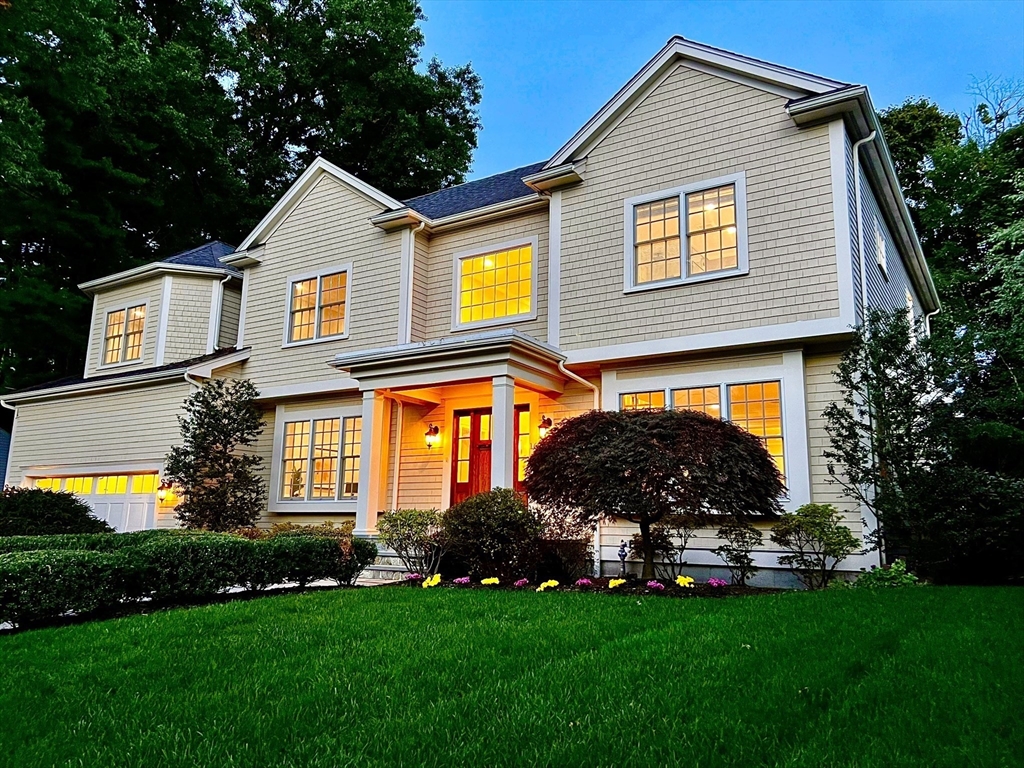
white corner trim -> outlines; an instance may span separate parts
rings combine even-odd
[[[282,474],[282,458],[285,423],[291,421],[307,421],[326,418],[346,418],[362,416],[362,404],[342,405],[310,408],[301,406],[290,407],[279,404],[275,409],[275,416],[270,485],[268,497],[268,511],[278,513],[321,514],[355,514],[358,497],[326,500],[289,499],[282,498],[283,479]],[[307,456],[307,486],[312,472],[312,458]],[[342,464],[339,458],[335,481],[339,483]],[[310,435],[310,453],[313,449],[312,435]]]
[[[856,310],[853,273],[854,256],[852,250],[852,234],[850,224],[850,218],[852,210],[847,181],[845,127],[842,119],[836,119],[829,124],[830,168],[838,284],[839,292],[840,318],[852,326],[856,323]]]
[[[95,346],[94,339],[97,329],[98,294],[93,294],[92,306],[90,319],[89,334],[87,341],[86,359],[83,374],[83,378],[89,378],[89,371]],[[105,334],[105,329],[101,328],[99,331],[101,340]],[[97,358],[97,367],[99,367],[100,360]],[[12,433],[12,445],[13,443],[13,431]]]
[[[508,325],[530,320],[537,319],[537,294],[538,236],[532,236],[496,243],[492,243],[457,252],[453,255],[452,278],[452,317],[451,332]],[[460,296],[461,263],[464,259],[524,246],[528,244],[531,248],[531,312],[467,323],[460,322],[461,301]]]
[[[334,341],[344,340],[349,337],[350,329],[353,282],[353,269],[352,262],[324,267],[313,271],[290,276],[286,280],[287,286],[286,290],[284,324],[282,339],[282,348],[289,348]],[[329,336],[319,336],[319,329],[320,287],[319,278],[333,273],[346,272],[345,305],[344,328],[342,333]],[[299,341],[289,341],[290,328],[292,285],[296,282],[306,280],[318,277],[315,310],[316,314],[313,338]]]
[[[237,333],[236,342],[236,347],[241,349],[244,345],[244,333],[247,311],[248,295],[250,280],[250,268],[246,268],[243,273]]]
[[[693,373],[659,373],[649,376],[619,380],[615,370],[602,370],[602,407],[606,410],[619,410],[620,394],[664,389],[667,403],[671,403],[671,390],[695,387],[720,387],[723,418],[728,418],[728,386],[735,384],[777,380],[781,382],[784,460],[788,493],[782,504],[790,512],[811,500],[810,468],[803,357],[801,350],[783,352],[781,364],[754,364],[744,367],[735,367],[736,357],[718,369],[703,366]],[[685,362],[678,367],[685,370]]]
[[[552,190],[549,208],[548,278],[547,317],[547,344],[558,348],[560,340],[560,307],[561,285],[561,238],[562,216],[562,190]]]
[[[219,328],[220,314],[223,301],[224,287],[223,282],[217,281],[212,288],[206,349],[206,354],[210,354],[215,350]]]
[[[739,172],[627,198],[623,204],[623,241],[624,293],[639,292],[749,274],[749,264],[745,172]],[[737,253],[737,268],[689,275],[688,230],[688,220],[686,202],[687,195],[731,184],[735,190]],[[677,196],[679,203],[681,277],[639,284],[635,279],[634,215],[635,207],[641,204]]]
[[[253,230],[236,249],[236,253],[244,251],[254,244],[261,243],[271,236],[273,232],[314,186],[323,175],[329,175],[362,196],[386,209],[400,209],[405,205],[321,157],[317,157],[297,179]]]
[[[161,303],[155,355],[155,365],[160,366],[164,364],[171,297],[172,293],[172,289],[173,277],[169,274],[164,276],[161,294]]]
[[[400,282],[399,291],[399,312],[397,344],[405,344],[411,341],[414,265],[415,235],[412,229],[407,227],[400,232],[401,242]]]

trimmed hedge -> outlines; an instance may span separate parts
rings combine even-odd
[[[302,586],[316,580],[331,579],[350,585],[376,557],[377,549],[371,541],[330,536],[293,534],[253,540],[230,534],[146,531],[135,534],[0,538],[0,575],[0,621],[17,625],[52,620],[68,613],[83,614],[149,598],[161,604],[179,604],[206,600],[235,586],[259,591],[279,582],[295,582]]]
[[[113,528],[93,515],[91,508],[73,494],[45,489],[9,486],[0,488],[0,536],[29,535],[42,535],[113,532]]]

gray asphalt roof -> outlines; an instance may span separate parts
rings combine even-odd
[[[220,262],[220,257],[234,252],[235,247],[221,241],[210,241],[198,247],[163,258],[162,262],[194,266],[209,267],[225,269],[233,269]]]
[[[547,162],[543,161],[403,201],[410,208],[432,219],[436,219],[533,194],[535,193],[521,181],[523,177],[540,171]]]

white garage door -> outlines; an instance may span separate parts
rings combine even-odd
[[[155,524],[156,494],[159,481],[157,474],[138,474],[134,475],[93,475],[59,478],[55,477],[37,478],[34,482],[35,487],[73,492],[92,508],[94,514],[120,532],[134,531],[153,528]]]

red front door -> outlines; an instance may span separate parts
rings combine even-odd
[[[455,411],[454,416],[451,495],[451,504],[455,504],[473,495],[491,490],[491,441],[492,437],[491,408]],[[521,481],[525,466],[524,462],[530,451],[529,418],[529,407],[520,404],[516,407],[515,434],[511,436],[514,452],[515,489],[521,492]]]
[[[455,504],[473,495],[490,490],[491,464],[491,408],[456,412],[454,416],[451,503]]]

